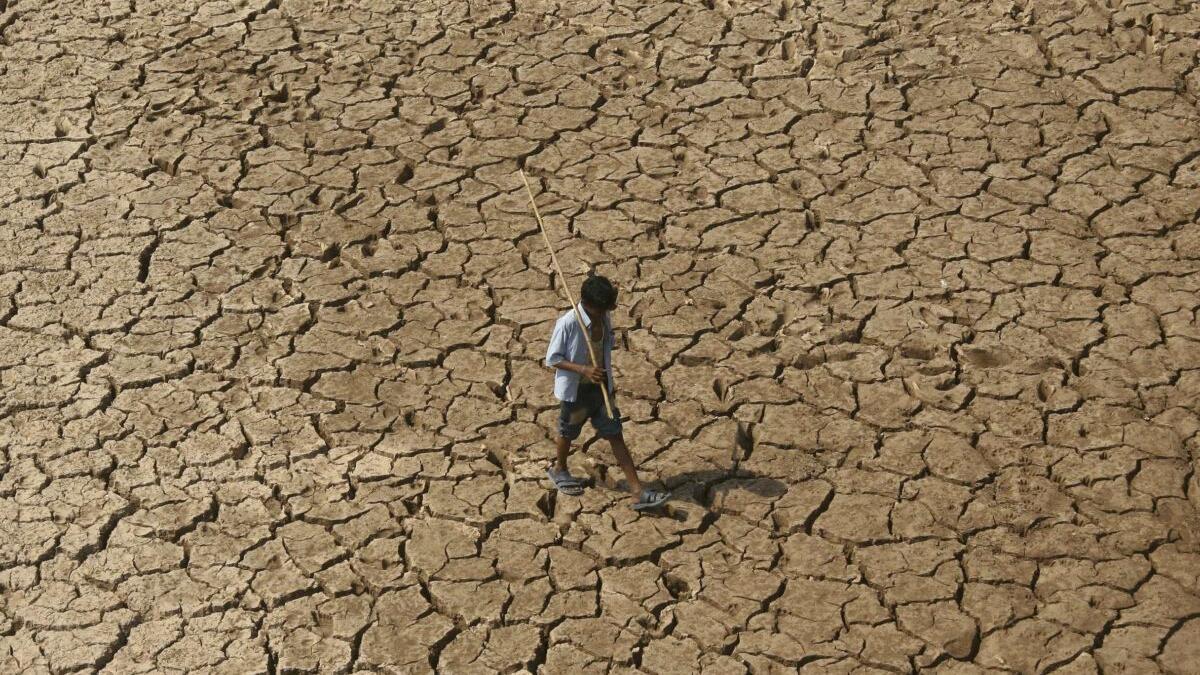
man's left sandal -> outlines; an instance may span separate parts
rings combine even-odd
[[[547,474],[555,487],[560,492],[569,496],[578,496],[582,494],[583,490],[582,484],[567,471],[558,472],[552,467],[547,470]]]

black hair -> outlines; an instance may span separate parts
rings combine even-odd
[[[611,310],[615,308],[618,294],[617,290],[607,277],[591,275],[583,283],[581,289],[581,297],[582,301],[598,309]]]

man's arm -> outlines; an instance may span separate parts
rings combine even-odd
[[[557,363],[556,368],[566,370],[581,375],[585,375],[584,370],[586,370],[587,366],[564,360]]]
[[[580,373],[580,366],[567,360],[568,354],[568,329],[560,322],[555,325],[548,345],[545,363],[546,367],[561,369],[576,373]]]
[[[556,324],[549,342],[545,363],[546,367],[561,369],[589,378],[594,375],[593,371],[603,372],[602,368],[594,368],[589,364],[574,363],[568,360],[568,346],[571,335],[571,329],[562,324]]]
[[[554,368],[566,358],[564,329],[561,322],[556,322],[553,329],[548,343],[546,355],[544,363],[547,367]]]

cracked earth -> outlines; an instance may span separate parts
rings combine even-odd
[[[1200,661],[1200,321],[1200,66],[1200,8],[1185,0],[650,2],[416,2],[401,11],[384,2],[0,1],[0,671],[40,673],[542,672],[546,673],[1195,672]],[[622,287],[616,372],[627,437],[644,474],[678,495],[662,515],[638,515],[625,505],[606,444],[589,443],[571,462],[592,484],[580,499],[551,495],[544,473],[557,411],[543,359],[551,325],[565,307],[516,169],[524,166],[573,285],[590,265]]]

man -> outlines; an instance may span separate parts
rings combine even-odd
[[[552,332],[545,361],[547,366],[555,369],[554,394],[560,401],[556,462],[547,471],[555,487],[563,494],[577,496],[583,492],[582,484],[568,472],[567,461],[571,443],[580,435],[584,421],[590,419],[599,437],[608,439],[615,457],[624,474],[633,497],[632,509],[641,510],[660,506],[670,497],[670,493],[644,487],[638,477],[631,456],[623,438],[619,412],[615,402],[615,389],[611,372],[611,353],[614,337],[607,313],[616,307],[617,291],[606,277],[590,276],[582,283],[580,310],[586,333],[580,327],[573,310],[569,310],[560,316]],[[608,416],[601,386],[607,387],[613,416]],[[593,367],[586,340],[590,340],[598,365]]]

